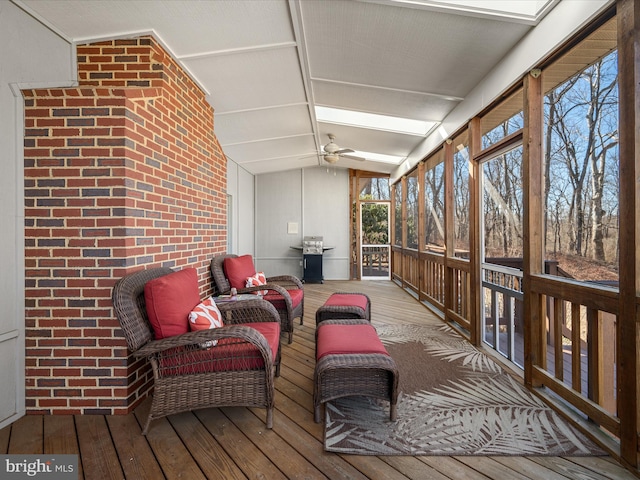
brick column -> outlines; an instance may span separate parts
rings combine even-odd
[[[151,374],[147,363],[131,358],[112,310],[111,289],[117,279],[133,270],[162,265],[178,269],[187,266],[198,268],[202,297],[211,293],[209,266],[211,256],[226,251],[226,160],[213,131],[213,112],[199,87],[151,37],[77,47],[80,87],[25,91],[25,223],[26,297],[26,398],[28,413],[127,413],[149,393]]]

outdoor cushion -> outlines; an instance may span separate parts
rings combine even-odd
[[[189,329],[188,315],[200,301],[197,273],[195,268],[187,268],[150,280],[145,284],[144,293],[146,309],[149,321],[154,331],[156,340],[176,335],[187,333]]]
[[[323,306],[355,306],[360,308],[364,311],[366,311],[368,304],[368,299],[365,295],[353,294],[346,294],[334,293],[326,301]]]
[[[266,285],[267,283],[265,274],[262,272],[256,272],[254,276],[247,277],[245,286],[248,287]],[[266,295],[268,292],[268,290],[258,290],[260,291],[251,292],[257,295]]]
[[[243,255],[236,257],[229,257],[224,260],[223,267],[231,288],[244,289],[246,285],[247,278],[252,277],[256,272],[251,255]]]
[[[222,326],[224,325],[222,315],[220,311],[212,297],[210,297],[196,306],[189,314],[189,326],[192,331],[223,327]]]
[[[272,303],[277,310],[282,310],[286,309],[285,302],[284,298],[278,293],[272,290],[271,290],[262,298]],[[292,304],[292,308],[294,309],[300,304],[304,297],[304,290],[300,289],[294,289],[290,290],[287,290],[291,298]]]
[[[226,338],[218,341],[217,345],[191,353],[188,357],[182,356],[163,356],[159,358],[159,367],[164,375],[180,375],[197,373],[227,371],[233,370],[237,371],[254,370],[264,368],[264,361],[258,349],[250,343],[231,338]],[[244,326],[253,328],[261,333],[265,338],[271,350],[271,359],[276,360],[280,339],[280,324],[276,322],[257,322],[241,324]],[[192,362],[187,360],[190,356]]]
[[[330,325],[322,325],[318,328],[316,360],[318,360],[327,355],[356,354],[380,354],[389,355],[379,338],[374,327],[368,324],[348,325],[332,324]]]

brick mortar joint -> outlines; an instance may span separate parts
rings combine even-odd
[[[151,100],[165,97],[166,87],[141,87],[137,86],[127,87],[119,86],[115,87],[95,86],[83,86],[81,87],[53,88],[49,89],[32,89],[22,90],[23,96],[30,99],[47,99],[54,98],[59,99],[74,98],[118,98]],[[59,107],[53,106],[48,108],[70,108],[63,106]],[[72,93],[80,93],[80,95],[75,95]]]

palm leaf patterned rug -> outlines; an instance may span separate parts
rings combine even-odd
[[[326,404],[325,449],[334,452],[373,455],[544,455],[557,456],[602,455],[607,454],[574,428],[505,372],[494,362],[449,327],[442,325],[406,325],[377,327],[378,334],[400,370],[398,413],[396,422],[389,421],[388,402],[362,396],[337,399]]]

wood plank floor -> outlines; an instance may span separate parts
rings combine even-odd
[[[29,415],[0,430],[0,451],[7,453],[36,454],[79,454],[80,479],[255,479],[457,479],[561,480],[570,479],[623,479],[636,477],[609,457],[536,457],[360,456],[329,453],[323,451],[323,426],[313,422],[312,393],[315,311],[333,291],[366,292],[372,300],[373,324],[440,322],[424,306],[391,282],[345,282],[329,281],[322,284],[305,285],[305,324],[296,326],[293,345],[283,344],[282,375],[276,379],[276,408],[273,431],[265,429],[263,409],[232,408],[210,409],[176,415],[153,422],[147,437],[141,436],[141,428],[150,403],[145,401],[133,414],[113,416],[90,415],[76,416],[49,416]]]

